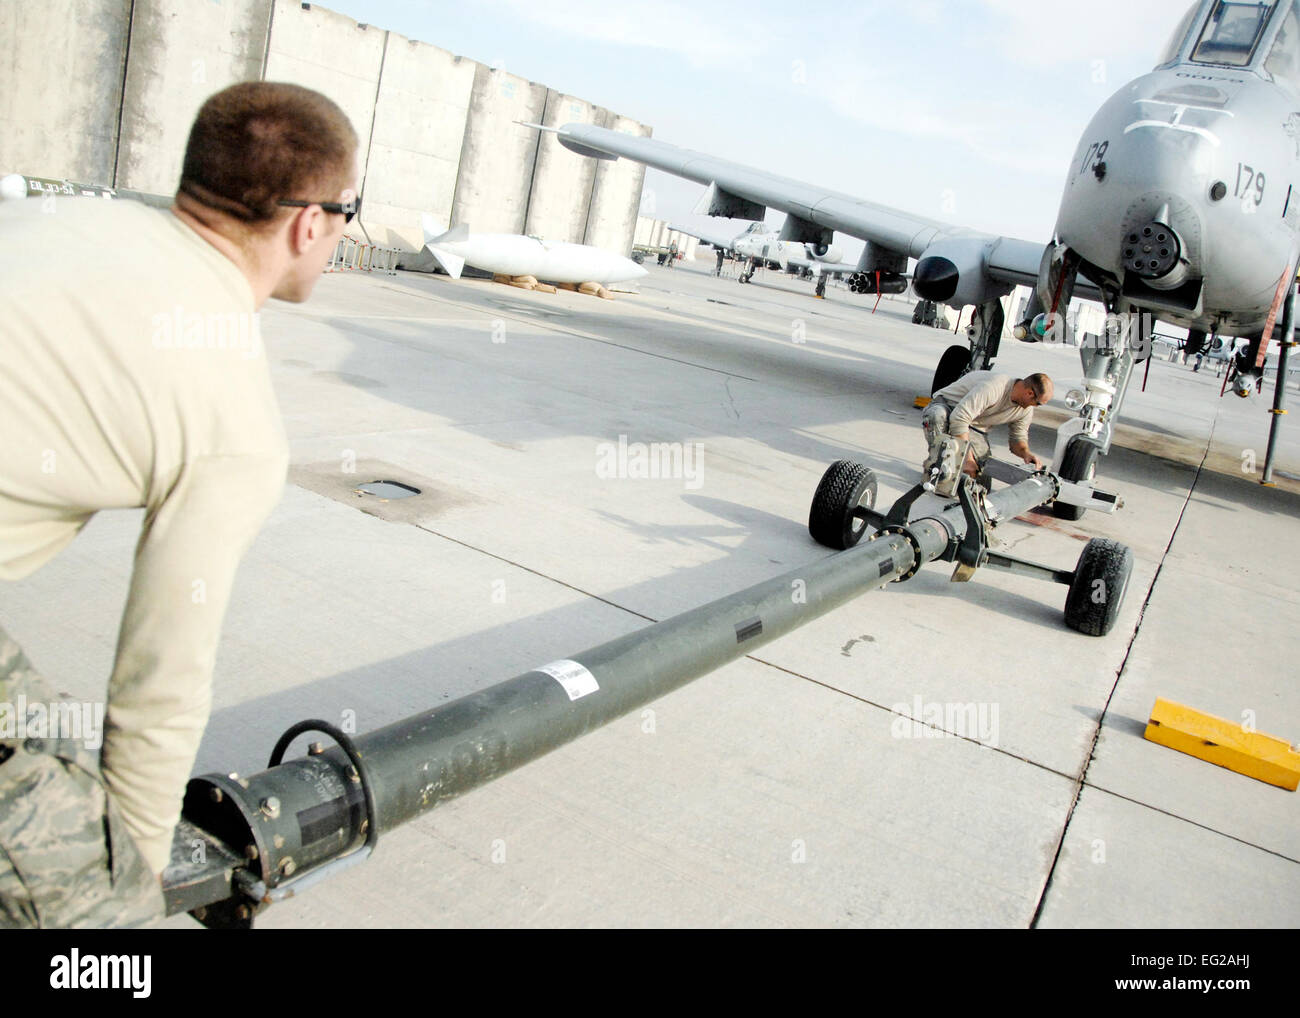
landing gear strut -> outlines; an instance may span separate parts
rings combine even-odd
[[[1127,315],[1118,314],[1121,307],[1118,285],[1111,280],[1110,286],[1099,282],[1107,315],[1105,328],[1095,341],[1080,347],[1085,389],[1077,403],[1067,400],[1078,409],[1078,416],[1059,427],[1051,467],[1064,481],[1090,484],[1095,475],[1097,457],[1109,452],[1114,424],[1119,414],[1136,359],[1148,357],[1151,351],[1145,318],[1134,306],[1127,306]],[[1013,333],[1022,340],[1035,343],[1052,332],[1060,335],[1080,265],[1080,257],[1064,245],[1058,244],[1046,249],[1037,287],[1023,321],[1016,325]],[[1078,520],[1084,508],[1057,502],[1052,509],[1057,518]]]
[[[968,371],[990,369],[998,350],[1005,319],[1000,298],[994,298],[977,306],[971,322],[967,329],[969,348],[955,344],[947,349],[941,357],[933,378],[931,391],[932,395],[951,384]]]
[[[1123,323],[1115,313],[1115,305],[1109,298],[1106,303],[1108,314],[1107,327],[1094,345],[1081,346],[1080,355],[1084,371],[1085,397],[1078,410],[1078,416],[1058,428],[1052,468],[1064,479],[1071,481],[1091,481],[1095,472],[1095,457],[1109,451],[1115,422],[1122,406],[1135,361],[1133,344],[1142,340],[1130,336],[1135,322],[1142,318],[1136,308],[1130,308],[1127,323]],[[1078,519],[1083,511],[1073,506],[1054,506],[1057,518]]]

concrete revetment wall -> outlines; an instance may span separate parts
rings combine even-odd
[[[362,178],[367,171],[371,130],[387,33],[358,23],[340,14],[316,6],[306,9],[294,0],[275,0],[271,33],[263,75],[263,80],[291,82],[319,91],[337,103],[350,120],[359,138],[359,161]]]
[[[541,123],[548,91],[545,87],[504,71],[477,65],[450,222],[467,225],[473,232],[496,233],[524,233],[539,141],[539,133],[517,122]]]
[[[583,243],[598,159],[578,155],[563,147],[552,132],[543,132],[540,138],[529,200],[525,232],[548,240]],[[586,101],[549,90],[542,125],[555,128],[570,122],[607,126],[607,112]]]
[[[112,186],[159,194],[173,194],[179,181],[189,129],[201,104],[214,92],[234,82],[260,79],[267,43],[271,13],[271,0],[226,0],[222,3],[177,4],[172,0],[135,0],[130,29],[130,45],[122,104],[117,172]]]
[[[645,173],[645,165],[624,159],[597,162],[583,243],[628,255],[631,249]],[[641,137],[649,137],[650,129],[626,117],[611,115],[608,126],[613,130]]]
[[[40,4],[0,0],[0,32],[11,58],[0,63],[0,174],[16,172],[166,195],[175,192],[190,126],[200,105],[210,94],[241,80],[287,81],[320,91],[344,109],[358,135],[363,211],[348,232],[376,243],[415,249],[422,247],[421,214],[443,225],[467,225],[475,232],[530,233],[547,239],[591,244],[625,255],[630,250],[644,174],[639,164],[580,157],[521,123],[592,123],[647,137],[649,128],[578,98],[300,0],[49,0]]]
[[[131,8],[131,0],[44,0],[40,3],[6,2],[0,3],[0,38],[6,55],[0,62],[0,173],[19,172],[34,176],[66,178],[86,183],[111,184],[113,179]]]
[[[428,213],[441,223],[450,220],[477,63],[449,52],[390,32],[385,48],[364,185],[363,220],[374,241],[419,249],[422,245],[421,213]],[[384,239],[375,235],[381,228],[389,235]]]

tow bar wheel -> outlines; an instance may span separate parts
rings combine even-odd
[[[1130,548],[1111,539],[1093,538],[1083,549],[1070,584],[1064,611],[1065,623],[1079,632],[1094,636],[1104,636],[1111,630],[1119,614],[1133,567],[1133,555]]]
[[[870,509],[874,508],[878,490],[876,475],[863,464],[848,460],[837,460],[826,470],[814,495],[808,523],[810,534],[817,543],[835,550],[845,550],[857,544],[867,528],[864,518],[855,511],[860,507]]]

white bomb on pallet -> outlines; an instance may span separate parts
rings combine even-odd
[[[647,274],[646,270],[629,259],[595,247],[564,242],[545,241],[535,237],[509,234],[471,234],[468,227],[463,224],[448,230],[427,214],[421,218],[426,248],[442,270],[457,279],[466,264],[478,269],[513,278],[528,276],[550,283],[617,283],[639,278]]]

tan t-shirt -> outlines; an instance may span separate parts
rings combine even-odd
[[[238,562],[282,492],[289,450],[270,380],[249,283],[235,265],[169,212],[124,201],[72,198],[15,202],[0,206],[0,579],[18,579],[36,570],[69,543],[98,509],[146,508],[110,681],[101,764],[108,785],[147,861],[157,872],[165,868],[181,799],[209,713],[211,677],[220,630]]]
[[[1033,413],[1033,407],[1021,407],[1011,401],[1011,394],[1016,378],[990,371],[974,371],[961,376],[958,380],[936,393],[935,397],[954,405],[948,424],[948,433],[954,435],[966,434],[972,426],[983,431],[1002,424],[1009,425],[1009,443],[1028,442],[1029,428]]]

